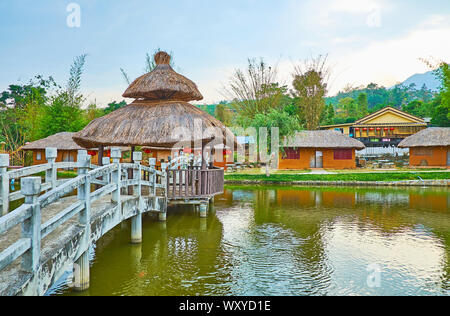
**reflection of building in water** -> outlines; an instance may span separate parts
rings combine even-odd
[[[310,207],[326,206],[329,207],[353,207],[355,204],[355,192],[351,191],[334,191],[316,188],[312,190],[307,188],[301,189],[297,189],[281,190],[277,190],[277,200],[278,204],[289,205],[287,206]]]
[[[395,191],[396,192],[382,191],[376,191],[373,190],[369,191],[357,192],[357,199],[358,203],[367,204],[367,203],[380,204],[402,204],[407,205],[409,202],[409,195],[407,192],[403,193]]]
[[[429,209],[441,211],[448,212],[450,208],[450,194],[434,193],[433,192],[429,193],[422,193],[418,192],[416,193],[410,193],[410,202],[409,204],[410,208],[419,209]]]

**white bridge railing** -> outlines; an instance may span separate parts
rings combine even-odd
[[[90,226],[99,218],[91,215],[91,208],[94,215],[104,211],[93,203],[107,196],[114,214],[101,222],[110,228],[131,217],[132,232],[131,241],[139,244],[142,240],[142,213],[152,211],[158,212],[158,220],[165,221],[168,201],[181,202],[191,200],[199,205],[200,217],[206,217],[208,200],[213,196],[223,192],[223,184],[224,170],[219,168],[201,169],[201,162],[192,157],[178,157],[168,164],[162,163],[160,172],[156,168],[156,158],[149,159],[149,166],[142,165],[142,152],[133,152],[133,163],[121,163],[121,151],[117,148],[111,149],[111,160],[104,157],[102,167],[92,165],[86,150],[79,150],[76,162],[55,162],[58,151],[54,148],[46,148],[46,164],[9,171],[9,155],[0,155],[0,277],[7,268],[22,270],[30,273],[35,277],[54,270],[43,270],[43,261],[47,260],[43,250],[61,232],[74,225],[81,228],[81,238],[70,245],[76,245],[76,253],[69,256],[79,268],[75,288],[83,290],[89,287],[89,267],[88,250],[94,240],[92,236],[100,237],[104,231],[98,225]],[[70,179],[57,179],[58,169],[76,169],[77,177]],[[20,191],[11,192],[10,188],[11,180],[20,180]],[[136,203],[135,209],[121,209],[122,201]],[[10,202],[20,203],[19,199],[24,199],[23,205],[13,209]],[[75,196],[58,205],[54,204],[66,197]],[[16,264],[17,259],[21,259],[20,265]],[[78,221],[71,220],[78,215]],[[31,293],[41,293],[37,290]]]
[[[84,150],[78,151],[77,163],[69,162],[56,163],[56,149],[48,148],[46,152],[47,164],[30,167],[12,171],[7,171],[9,160],[9,155],[0,155],[0,165],[2,210],[3,216],[0,217],[0,242],[5,242],[1,237],[7,235],[16,225],[21,225],[21,230],[18,237],[9,245],[2,244],[0,255],[0,271],[10,265],[18,258],[22,258],[22,269],[31,273],[36,272],[40,264],[42,240],[62,225],[78,214],[78,223],[84,227],[84,235],[87,240],[80,252],[86,252],[90,244],[89,239],[90,234],[91,210],[92,203],[111,193],[111,202],[120,204],[121,198],[125,191],[138,196],[142,196],[142,187],[148,187],[148,196],[156,196],[158,188],[160,196],[167,197],[167,165],[163,164],[162,171],[156,170],[155,161],[151,159],[149,167],[141,165],[142,153],[136,151],[133,156],[134,163],[120,163],[121,155],[120,149],[115,148],[111,150],[112,164],[108,158],[104,159],[102,167],[90,165],[90,158]],[[77,201],[43,223],[41,221],[41,210],[64,197],[77,193]],[[64,168],[77,168],[77,177],[69,180],[57,180],[57,170]],[[21,190],[17,192],[9,192],[10,179],[20,179]],[[24,204],[9,213],[9,202],[17,200],[25,197]],[[28,177],[45,171],[45,182],[41,183],[41,177]]]

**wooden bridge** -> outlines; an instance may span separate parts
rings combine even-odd
[[[155,213],[160,221],[166,221],[167,206],[171,204],[194,204],[201,217],[207,217],[208,203],[211,207],[212,196],[223,192],[224,169],[203,169],[192,160],[181,157],[161,166],[161,170],[157,170],[155,159],[150,159],[148,167],[142,164],[142,152],[133,152],[133,163],[121,163],[121,150],[116,148],[111,150],[111,163],[109,158],[104,159],[103,166],[92,165],[86,151],[79,151],[76,162],[55,162],[57,150],[53,148],[46,148],[46,158],[49,163],[16,170],[8,171],[9,155],[0,155],[0,196],[1,200],[0,235],[0,295],[43,295],[68,269],[73,268],[73,288],[78,291],[86,290],[89,286],[89,252],[95,242],[110,230],[123,221],[131,219],[131,243],[142,243],[142,213]],[[77,168],[77,178],[61,180],[57,178],[57,170]],[[10,182],[20,178],[20,191],[10,192]],[[22,205],[11,211],[9,203],[23,200]],[[44,183],[40,176],[31,176],[45,172]]]

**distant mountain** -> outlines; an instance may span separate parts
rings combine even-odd
[[[425,84],[427,88],[434,91],[438,91],[440,87],[440,83],[439,79],[436,78],[434,71],[430,71],[422,74],[416,74],[412,76],[405,80],[402,84],[405,86],[409,86],[409,85],[414,83],[416,85],[416,89],[419,89]]]

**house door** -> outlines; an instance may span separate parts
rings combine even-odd
[[[323,152],[321,151],[316,151],[316,168],[323,168]]]
[[[316,150],[315,155],[312,155],[310,161],[310,168],[323,168],[323,152],[321,151],[317,151]]]
[[[448,149],[447,152],[447,166],[450,166],[450,149]]]

